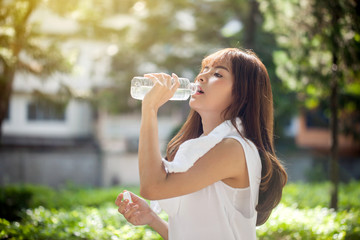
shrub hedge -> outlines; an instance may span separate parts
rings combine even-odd
[[[22,186],[8,186],[0,188],[0,239],[106,239],[161,239],[161,237],[151,229],[147,227],[136,227],[129,224],[117,211],[114,201],[118,193],[122,191],[123,187],[117,187],[102,189],[81,188],[73,187],[57,190],[37,186],[26,185]],[[282,202],[274,211],[268,221],[263,225],[257,228],[258,239],[263,240],[277,239],[281,240],[294,239],[360,239],[360,182],[354,182],[340,185],[339,204],[339,212],[328,209],[330,183],[315,184],[291,183],[285,187]],[[138,193],[138,187],[128,189]],[[167,219],[166,214],[162,213],[160,217]]]
[[[289,183],[285,186],[281,202],[287,206],[292,206],[297,208],[304,209],[312,208],[320,206],[321,207],[329,207],[330,203],[330,192],[331,186],[329,182],[325,182],[321,183]],[[360,181],[353,181],[346,184],[342,183],[339,187],[339,201],[338,206],[339,210],[344,210],[354,208],[360,209]]]
[[[295,240],[300,240],[304,239],[309,240],[320,240],[341,239],[356,240],[360,239],[360,209],[353,209],[335,212],[332,209],[317,207],[310,209],[298,209],[280,204],[274,211],[268,221],[263,225],[257,228],[257,235],[259,240],[286,240],[290,239]]]
[[[23,240],[44,240],[48,239],[67,240],[84,239],[105,240],[135,239],[133,240],[147,239],[149,240],[162,239],[158,234],[148,227],[136,227],[129,225],[123,217],[118,213],[116,207],[110,206],[97,208],[91,207],[77,207],[71,210],[59,209],[46,209],[41,206],[34,209],[29,209],[24,212],[23,219],[19,222],[10,222],[4,219],[0,219],[0,239]]]
[[[21,219],[21,210],[42,206],[49,209],[54,208],[71,209],[78,206],[98,207],[106,203],[113,203],[117,195],[124,190],[124,187],[100,188],[95,189],[91,188],[78,187],[70,185],[64,188],[56,190],[45,186],[31,185],[27,184],[25,185],[11,185],[4,187],[0,187],[0,218],[4,218],[11,221]],[[127,187],[126,189],[133,192],[138,193],[139,191],[138,187]]]

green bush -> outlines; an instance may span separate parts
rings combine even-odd
[[[129,239],[134,240],[139,239],[162,239],[159,235],[151,229],[147,227],[135,227],[126,222],[124,218],[117,211],[116,207],[109,206],[100,208],[86,207],[78,207],[72,210],[56,209],[46,209],[42,207],[26,210],[24,217],[21,222],[13,222],[11,223],[4,219],[0,220],[0,239],[76,239],[100,239]],[[297,209],[280,204],[275,210],[269,220],[262,226],[257,228],[258,239],[263,240],[307,239],[311,240],[332,239],[360,239],[360,211],[352,209],[339,212],[335,212],[326,208],[302,209]],[[166,219],[166,215],[162,213],[161,217]]]
[[[10,206],[12,210],[7,213],[10,217],[0,217],[0,239],[101,239],[162,239],[159,235],[148,227],[135,227],[128,223],[117,211],[114,201],[116,197],[125,188],[121,187],[103,188],[98,189],[73,187],[56,190],[46,187],[25,185],[21,186],[9,186],[0,188],[0,205],[3,212],[6,206]],[[309,184],[305,183],[290,183],[285,187],[281,203],[274,211],[267,222],[263,225],[257,228],[258,239],[262,240],[277,239],[283,240],[292,239],[360,239],[360,186],[360,182],[352,182],[348,184],[341,184],[339,191],[339,211],[335,212],[327,208],[329,204],[330,183]],[[137,187],[127,188],[136,193],[140,192]],[[16,213],[16,222],[12,218],[11,211]],[[167,215],[162,213],[161,218],[166,219]]]
[[[98,208],[88,207],[78,207],[71,210],[57,209],[45,209],[43,206],[38,208],[26,210],[24,217],[21,222],[13,222],[11,223],[4,219],[0,220],[0,226],[2,230],[0,232],[0,239],[13,239],[19,240],[24,239],[28,240],[35,239],[39,240],[52,239],[64,240],[81,239],[107,240],[128,239],[140,240],[141,239],[162,239],[159,235],[148,227],[135,227],[128,224],[121,214],[118,213],[116,207],[102,207]]]
[[[113,203],[117,195],[124,190],[124,187],[100,188],[86,188],[73,186],[57,190],[44,186],[38,186],[28,184],[24,185],[11,185],[4,187],[0,187],[0,204],[1,208],[0,213],[0,218],[4,218],[12,221],[14,216],[18,216],[20,210],[42,206],[46,208],[57,208],[70,209],[77,206],[89,206],[98,207],[105,203]],[[139,191],[138,187],[127,187],[126,189],[138,193]]]
[[[329,182],[325,182],[321,183],[290,183],[286,185],[283,192],[283,196],[281,201],[284,205],[302,209],[314,208],[319,206],[322,207],[329,207],[330,203],[330,190],[331,186]],[[360,209],[360,182],[353,181],[347,184],[340,184],[339,189],[339,200],[338,204],[339,210],[344,210],[354,208]]]
[[[318,207],[311,209],[298,209],[291,207],[287,207],[282,204],[280,204],[274,211],[268,221],[263,225],[257,228],[257,235],[259,240],[270,240],[274,239],[279,240],[285,240],[290,239],[299,240],[303,239],[312,240],[344,239],[351,240],[360,239],[360,209],[355,209],[347,210],[336,212],[330,209]]]
[[[15,186],[11,186],[4,188],[0,188],[0,218],[4,218],[10,220],[8,221],[12,221],[19,220],[21,217],[21,212],[19,212],[23,209],[29,208],[30,204],[30,202],[33,196],[33,192],[29,189],[22,189]]]

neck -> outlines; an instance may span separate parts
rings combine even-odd
[[[203,130],[203,134],[206,135],[207,135],[215,128],[223,122],[224,122],[224,119],[219,116],[218,114],[214,116],[215,115],[207,114],[202,114],[200,115],[201,117]]]

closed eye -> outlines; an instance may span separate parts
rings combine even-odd
[[[208,67],[204,67],[202,71],[199,73],[203,73],[208,71],[210,69]]]

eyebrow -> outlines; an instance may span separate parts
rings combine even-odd
[[[220,68],[225,70],[229,72],[231,71],[227,70],[229,69],[224,66],[217,66],[214,68]]]
[[[229,69],[224,66],[218,65],[219,66],[215,66],[214,68],[218,68],[223,69],[229,72],[230,72]],[[205,66],[204,69],[209,68],[209,66]]]

